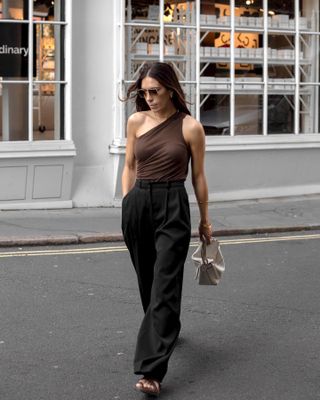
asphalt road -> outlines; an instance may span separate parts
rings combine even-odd
[[[216,287],[199,287],[193,279],[194,269],[189,257],[185,270],[181,338],[169,365],[169,371],[164,382],[161,399],[180,400],[320,400],[320,269],[319,256],[320,234],[310,232],[299,237],[258,237],[228,238],[221,241],[227,269],[220,286]],[[121,243],[107,245],[19,249],[0,249],[0,308],[1,312],[0,341],[0,400],[124,400],[145,399],[144,395],[132,390],[137,378],[132,373],[132,360],[137,330],[142,316],[134,273],[127,252]]]

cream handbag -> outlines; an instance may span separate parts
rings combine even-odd
[[[192,255],[192,259],[194,262],[196,269],[195,279],[198,280],[199,285],[217,285],[219,282],[225,270],[225,265],[219,242],[218,240],[213,238],[209,245],[201,241],[198,246],[196,250]]]

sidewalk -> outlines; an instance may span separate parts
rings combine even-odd
[[[74,209],[52,210],[38,210],[0,211],[0,246],[14,246],[91,243],[121,241],[121,208],[75,208]],[[311,195],[298,197],[244,201],[220,202],[209,204],[210,215],[214,225],[215,236],[222,236],[246,234],[310,230],[320,230],[320,195]],[[199,217],[197,205],[191,205],[191,212],[192,227],[193,235],[197,235],[197,228]]]

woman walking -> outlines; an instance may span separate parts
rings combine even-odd
[[[202,125],[190,116],[181,86],[173,69],[169,64],[158,62],[144,65],[136,82],[128,88],[127,99],[135,97],[137,112],[128,117],[126,157],[122,178],[123,199],[122,204],[122,230],[137,276],[144,316],[138,335],[134,360],[134,373],[143,376],[136,385],[136,389],[152,395],[159,395],[162,381],[167,371],[169,359],[172,353],[180,331],[180,316],[183,270],[189,246],[191,227],[188,197],[184,185],[188,172],[188,164],[191,159],[192,181],[200,212],[199,235],[202,240],[210,241],[212,230],[208,215],[208,191],[204,168],[205,138]]]

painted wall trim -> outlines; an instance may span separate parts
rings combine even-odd
[[[35,141],[31,142],[0,142],[0,159],[10,159],[33,158],[60,157],[72,157],[76,156],[76,150],[73,141]]]
[[[67,200],[63,201],[59,200],[61,201],[46,201],[39,202],[35,201],[31,202],[14,202],[0,203],[0,210],[12,210],[35,209],[66,209],[73,208],[73,204],[72,200]]]
[[[265,150],[293,149],[320,148],[320,135],[316,134],[290,135],[282,135],[265,136],[258,135],[246,136],[241,136],[227,137],[223,136],[219,137],[206,137],[206,152],[218,151]],[[110,154],[125,154],[126,139],[118,139],[113,141],[109,148]]]
[[[209,195],[209,203],[213,203],[217,201],[227,201],[250,200],[256,200],[264,198],[280,198],[296,196],[300,196],[320,194],[320,185],[316,184],[312,184],[310,185],[300,185],[284,187],[278,187],[258,188],[237,190],[233,191],[215,192],[211,192]],[[196,203],[196,199],[190,188],[189,198],[191,203],[192,204]]]
[[[320,135],[316,134],[292,135],[277,135],[268,136],[254,135],[250,136],[218,137],[206,137],[206,151],[223,151],[256,150],[264,150],[295,149],[316,148],[320,148]]]

